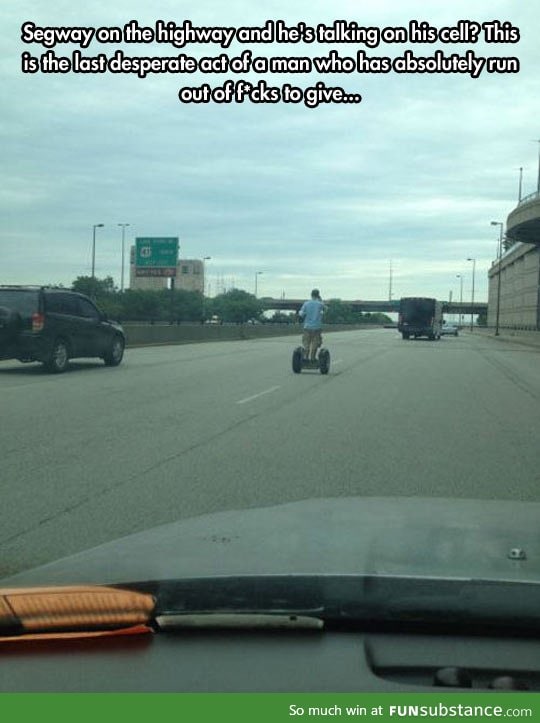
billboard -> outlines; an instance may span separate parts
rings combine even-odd
[[[135,277],[176,277],[179,242],[178,237],[137,237],[135,248]]]

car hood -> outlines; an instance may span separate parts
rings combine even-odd
[[[380,575],[540,582],[540,503],[428,498],[372,498],[348,497],[312,499],[271,507],[220,512],[174,522],[122,538],[43,566],[1,580],[3,586],[13,585],[94,583],[100,584],[230,575]]]

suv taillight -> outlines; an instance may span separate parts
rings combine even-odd
[[[44,326],[44,315],[36,312],[32,314],[32,332],[39,332],[43,330]]]

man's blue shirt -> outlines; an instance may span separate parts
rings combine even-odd
[[[304,329],[313,331],[322,329],[322,319],[324,307],[322,301],[315,299],[311,299],[303,304],[298,315],[304,319]]]

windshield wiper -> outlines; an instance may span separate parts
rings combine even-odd
[[[165,632],[183,629],[248,628],[294,630],[422,629],[483,630],[496,629],[498,633],[540,635],[540,582],[378,575],[263,575],[192,578],[126,583],[111,586],[89,586],[0,590],[0,640],[19,639],[34,635],[100,635],[127,632]]]
[[[326,629],[390,628],[447,627],[455,630],[492,628],[513,633],[520,631],[540,635],[540,582],[525,581],[388,575],[293,575],[218,576],[129,583],[122,586],[153,594],[157,598],[155,616],[205,616],[209,614],[233,615],[239,627],[245,615],[280,616],[322,620]],[[203,617],[201,621],[211,626],[211,618]]]
[[[302,615],[271,613],[230,612],[210,612],[206,613],[178,614],[161,615],[157,617],[155,621],[159,630],[163,632],[186,629],[243,629],[320,630],[324,627],[324,621],[317,617]]]
[[[188,629],[255,629],[292,630],[321,630],[325,624],[316,614],[297,614],[288,610],[201,610],[164,613],[159,615],[156,597],[149,593],[121,587],[91,586],[60,586],[47,588],[0,589],[0,641],[98,636],[131,633],[169,632]]]

